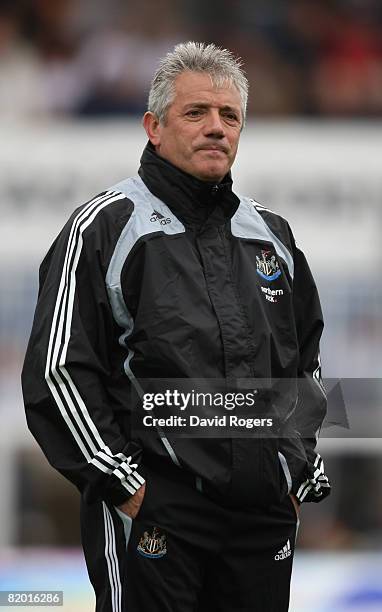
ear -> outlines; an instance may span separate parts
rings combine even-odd
[[[156,115],[149,111],[144,114],[142,122],[144,128],[151,143],[156,147],[160,146],[161,136],[161,128],[160,123]]]

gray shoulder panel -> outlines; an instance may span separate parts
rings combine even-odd
[[[137,175],[120,182],[113,186],[112,190],[118,192],[122,193],[134,203],[135,223],[139,223],[138,234],[140,229],[144,230],[141,235],[158,231],[163,231],[167,234],[174,234],[186,231],[184,226],[164,202],[151,193],[141,178]],[[163,223],[165,219],[168,223]]]
[[[113,186],[113,190],[122,193],[133,202],[134,208],[130,218],[123,230],[116,245],[109,267],[106,278],[108,288],[116,287],[120,285],[120,276],[123,265],[128,255],[136,243],[142,236],[161,231],[169,235],[180,233],[186,231],[183,225],[163,201],[160,200],[150,192],[140,177],[136,176],[125,180]]]
[[[241,200],[238,208],[231,220],[231,230],[234,237],[262,240],[272,242],[277,254],[284,260],[288,267],[289,273],[292,279],[294,275],[294,263],[293,258],[289,250],[283,243],[271,230],[255,207],[251,199],[243,196],[238,196]]]
[[[106,274],[106,286],[114,318],[117,323],[125,331],[120,338],[121,345],[126,346],[125,342],[133,331],[134,321],[125,304],[121,284],[121,272],[126,259],[136,243],[143,236],[161,231],[169,235],[172,235],[186,231],[184,227],[167,206],[150,192],[139,176],[136,176],[125,180],[113,186],[112,190],[123,194],[133,202],[134,209],[118,240]],[[130,363],[134,353],[130,349],[125,364],[125,372],[136,387],[138,392],[142,391],[131,370]]]

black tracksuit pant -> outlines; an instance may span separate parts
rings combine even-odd
[[[163,475],[151,469],[148,471],[145,498],[137,518],[132,520],[104,502],[89,504],[82,502],[81,513],[82,536],[88,572],[96,594],[96,612],[287,612],[289,603],[290,580],[296,533],[296,513],[291,500],[287,495],[281,504],[264,509],[256,508],[224,508],[208,498],[190,481],[184,483],[182,472]]]

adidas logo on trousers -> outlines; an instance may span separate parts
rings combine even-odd
[[[290,545],[290,540],[288,539],[287,543],[284,545],[282,549],[278,551],[278,552],[274,557],[276,561],[283,560],[289,557],[292,553]]]

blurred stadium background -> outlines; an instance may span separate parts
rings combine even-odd
[[[158,58],[177,42],[192,39],[225,45],[243,58],[251,86],[249,117],[233,174],[237,189],[289,218],[299,243],[306,252],[320,290],[326,322],[322,353],[325,378],[339,378],[351,429],[325,425],[320,445],[333,486],[333,494],[323,506],[304,505],[293,582],[291,612],[333,612],[382,610],[382,399],[381,368],[382,317],[381,248],[382,205],[382,3],[378,0],[150,0],[1,0],[0,5],[0,357],[1,481],[0,504],[0,589],[64,589],[64,612],[92,610],[94,601],[80,549],[77,492],[48,466],[26,428],[19,384],[19,376],[36,300],[38,263],[74,207],[123,177],[135,173],[146,138],[138,120],[145,108],[149,82]]]

